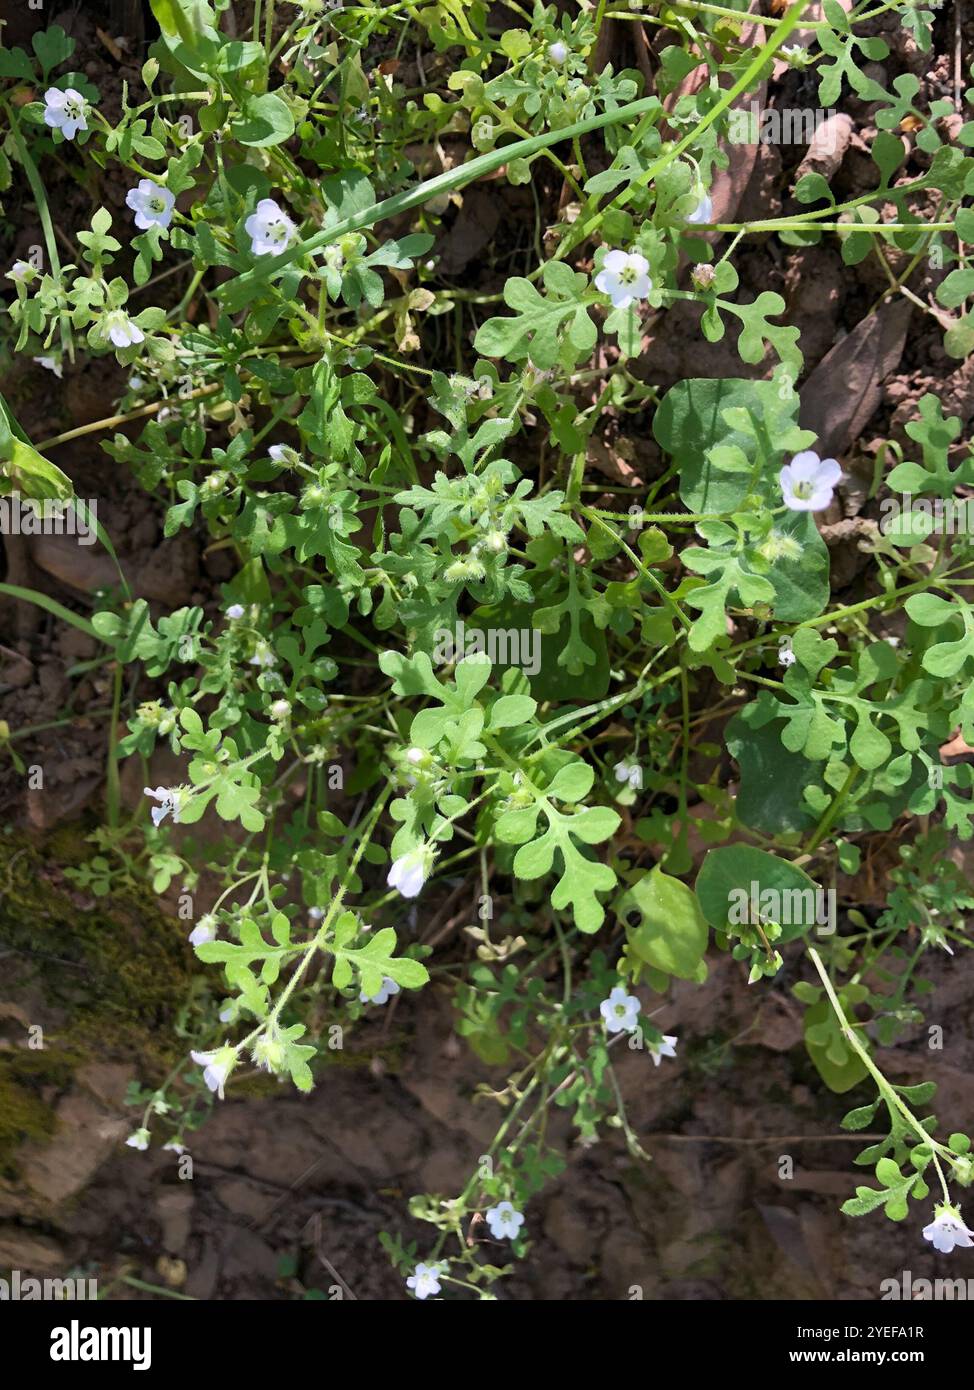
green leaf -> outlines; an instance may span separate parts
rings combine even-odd
[[[843,1094],[850,1090],[868,1075],[868,1070],[859,1056],[845,1041],[830,1002],[826,999],[806,1010],[804,1021],[805,1041],[810,1058],[826,1085],[836,1094]],[[886,1200],[887,1194],[882,1192],[875,1206]],[[858,1189],[860,1197],[864,1189]],[[867,1206],[864,1210],[874,1209]]]
[[[521,277],[509,277],[504,288],[504,302],[515,311],[515,317],[497,317],[487,320],[478,330],[474,344],[476,350],[485,356],[502,357],[518,364],[529,357],[536,367],[547,370],[560,364],[571,368],[591,352],[597,339],[597,330],[581,297],[588,286],[587,276],[572,271],[564,262],[548,261],[542,275],[547,294],[540,293],[530,281]]]
[[[246,95],[241,104],[241,115],[231,122],[231,134],[243,144],[252,147],[266,147],[278,145],[288,139],[294,132],[294,120],[289,108],[282,98],[273,93],[265,93],[261,95]]]
[[[695,893],[678,879],[667,875],[657,865],[616,900],[613,911],[625,921],[633,911],[639,915],[639,925],[634,928],[627,925],[627,941],[630,953],[655,968],[682,979],[697,979],[708,943],[708,927]]]
[[[749,907],[753,887],[759,911],[764,914],[760,899],[766,893],[775,895],[776,906],[770,918],[782,928],[779,941],[788,941],[805,933],[818,923],[819,888],[803,870],[771,853],[745,844],[710,848],[703,862],[695,886],[704,917],[713,926],[723,931],[734,925],[730,916],[733,910]]]

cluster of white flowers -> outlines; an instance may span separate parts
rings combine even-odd
[[[600,1003],[600,1012],[608,1032],[614,1034],[623,1031],[634,1033],[638,1027],[641,1005],[637,996],[627,994],[625,986],[615,986],[607,998]],[[663,1057],[675,1058],[678,1039],[676,1035],[663,1035],[659,1043],[647,1042],[647,1046],[655,1066],[659,1066]]]

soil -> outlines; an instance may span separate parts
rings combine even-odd
[[[132,1117],[122,1101],[130,1080],[157,1081],[170,1061],[177,999],[155,994],[140,1028],[125,1006],[130,984],[98,943],[98,931],[128,934],[148,966],[164,956],[175,979],[191,988],[192,967],[171,899],[97,898],[72,886],[62,870],[92,854],[83,837],[100,819],[112,677],[90,640],[35,606],[0,599],[0,716],[12,729],[54,724],[15,744],[26,766],[44,769],[45,792],[33,795],[9,760],[0,769],[0,1265],[57,1274],[70,1267],[95,1274],[115,1299],[157,1297],[150,1286],[202,1298],[301,1299],[311,1290],[370,1300],[407,1296],[377,1240],[382,1229],[427,1243],[430,1229],[405,1214],[413,1193],[457,1193],[496,1128],[496,1109],[473,1093],[500,1078],[455,1039],[448,997],[424,990],[419,1012],[404,1001],[381,1022],[366,1025],[310,1096],[232,1093],[192,1141],[193,1181],[181,1181],[175,1154],[124,1148]],[[535,1249],[498,1291],[509,1299],[873,1299],[886,1276],[946,1274],[911,1218],[903,1227],[838,1214],[859,1177],[851,1162],[863,1138],[842,1133],[838,1119],[858,1099],[828,1094],[802,1048],[794,960],[756,996],[730,958],[718,958],[704,987],[676,983],[655,1023],[681,1035],[680,1059],[647,1070],[645,1058],[623,1056],[618,1071],[631,1122],[653,1162],[637,1165],[613,1135],[596,1149],[570,1148],[568,1168],[532,1203],[528,1223]],[[899,439],[921,395],[933,389],[967,427],[974,413],[974,366],[946,358],[936,320],[902,299],[872,315],[889,284],[872,260],[850,273],[833,242],[797,249],[752,235],[736,256],[743,294],[781,292],[807,359],[801,395],[849,473],[870,476],[878,440]],[[215,613],[233,563],[197,528],[161,545],[163,506],[107,457],[92,432],[51,451],[82,497],[97,499],[133,588],[159,613],[190,603]],[[447,219],[439,246],[444,276],[487,294],[534,264],[533,210],[530,193],[497,180],[472,189]],[[973,977],[946,958],[929,972],[949,1050],[931,1052],[919,1028],[883,1054],[892,1081],[936,1080],[942,1113],[969,1116],[974,1102]],[[65,368],[63,382],[31,361],[4,362],[4,391],[31,437],[39,442],[104,417],[124,390],[124,375],[108,357]],[[44,13],[78,38],[77,64],[97,82],[109,114],[124,79],[137,86],[148,26],[139,7],[105,2]],[[118,576],[101,548],[3,536],[3,579],[35,588],[82,614]],[[742,374],[731,346],[702,341],[693,308],[677,307],[649,326],[638,373],[661,392],[685,376]],[[760,146],[750,161],[735,160],[719,195],[742,217],[770,217],[792,208],[795,171],[806,150]],[[893,47],[879,80],[914,71],[923,83],[917,104],[952,95],[954,9],[937,12],[934,57],[921,55],[896,26],[876,25]],[[660,472],[655,446],[639,425],[595,442],[595,461],[609,482],[640,488]],[[836,600],[856,602],[864,570],[855,532],[865,493],[825,516]],[[870,107],[846,100],[852,130],[833,181],[837,197],[854,196],[872,186]],[[98,200],[120,215],[126,189],[110,178],[89,188],[56,173],[58,228],[70,242]],[[0,233],[0,261],[7,265],[38,239],[34,209],[15,185]],[[635,25],[614,23],[608,41],[614,65],[655,69],[651,48],[636,49]],[[785,69],[768,83],[767,102],[801,105],[803,75]],[[847,883],[846,905],[875,906],[883,883]],[[926,304],[943,272],[921,264],[909,285]],[[10,17],[6,43],[22,41],[37,20],[23,6]],[[41,1020],[54,1054],[26,1052],[25,1031]],[[963,22],[964,71],[974,51],[974,17]],[[137,701],[159,693],[144,676],[125,693]],[[418,359],[438,362],[435,321]],[[50,939],[24,935],[25,921],[42,920]],[[902,173],[917,174],[926,158],[914,151]],[[127,42],[114,55],[98,31]],[[563,191],[553,183],[543,191],[554,209]]]

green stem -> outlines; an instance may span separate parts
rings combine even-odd
[[[423,205],[437,196],[483,177],[517,158],[528,158],[552,145],[661,109],[658,97],[644,98],[557,130],[543,133],[488,152],[370,206],[295,244],[277,256],[264,258],[263,262],[229,283],[221,293],[229,308],[239,308],[247,304],[274,273],[350,233],[371,228],[377,223]]]

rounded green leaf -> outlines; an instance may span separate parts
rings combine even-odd
[[[615,912],[625,920],[632,914],[638,914],[639,923],[636,927],[627,926],[627,940],[631,952],[650,966],[682,979],[695,979],[708,942],[708,926],[694,892],[684,883],[655,867],[616,901]]]

